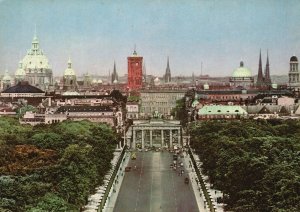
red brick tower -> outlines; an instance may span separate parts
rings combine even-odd
[[[128,57],[128,84],[127,84],[129,89],[134,90],[141,89],[142,87],[143,74],[142,71],[143,57],[137,55],[137,54],[136,50],[134,50],[133,55]]]

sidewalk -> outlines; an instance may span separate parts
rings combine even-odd
[[[211,188],[211,185],[205,180],[208,180],[208,176],[201,174],[203,178],[204,180],[205,187],[207,188],[207,191],[214,205],[215,209],[216,212],[223,212],[224,210],[224,205],[221,203],[217,203],[217,198],[222,197],[223,195],[221,191],[217,190]],[[196,161],[198,168],[200,172],[201,173],[202,173],[202,171],[201,167],[202,161],[201,163],[197,154],[196,154],[192,151],[194,158]]]
[[[196,173],[194,170],[193,166],[190,166],[190,161],[191,161],[190,157],[188,153],[184,153],[184,166],[186,170],[189,174],[190,182],[192,186],[195,196],[198,206],[198,208],[200,212],[204,212],[208,211],[207,209],[207,205],[205,204],[205,200],[204,196],[200,187],[200,183],[199,186],[196,181],[197,177]]]
[[[100,206],[100,204],[103,198],[106,191],[108,185],[110,181],[115,168],[120,158],[121,154],[121,150],[116,150],[113,154],[115,155],[111,161],[112,168],[108,171],[104,177],[103,184],[103,185],[96,187],[95,190],[96,190],[94,194],[91,194],[88,198],[88,202],[86,206],[85,204],[83,211],[88,212],[97,212]],[[122,161],[120,165],[120,167],[115,177],[114,181],[115,181],[109,192],[109,197],[113,199],[115,195],[114,189],[115,191],[118,185],[120,186],[123,179],[124,172],[123,174],[124,169],[123,167],[129,162],[125,160],[122,159]],[[109,198],[108,198],[105,206],[110,206],[109,202]],[[126,151],[123,158],[126,158],[127,153]]]
[[[104,212],[113,212],[114,208],[115,205],[117,200],[118,194],[120,190],[125,174],[125,167],[127,166],[130,159],[130,152],[125,152],[124,159],[125,159],[121,164],[117,174],[115,178],[115,180],[111,190],[110,191],[108,198],[104,207]]]

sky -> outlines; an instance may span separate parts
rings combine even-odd
[[[75,72],[80,75],[88,72],[93,75],[107,75],[112,69],[115,60],[119,75],[127,74],[127,57],[132,54],[135,45],[138,54],[144,57],[147,73],[156,76],[163,76],[169,55],[172,76],[200,75],[202,62],[202,74],[208,74],[212,76],[230,76],[242,59],[253,75],[257,74],[259,53],[261,48],[264,65],[268,49],[271,74],[282,75],[287,75],[289,68],[289,58],[293,55],[300,57],[300,0],[294,0],[190,0],[186,1],[180,0],[48,0],[0,0],[0,76],[7,69],[12,74],[17,70],[19,60],[23,58],[30,47],[34,35],[35,25],[41,48],[48,58],[55,76],[61,76],[66,68],[69,55],[72,60]]]

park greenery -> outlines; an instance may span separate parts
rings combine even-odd
[[[0,211],[29,211],[33,212],[46,211],[78,211],[87,203],[88,195],[93,192],[96,186],[102,184],[105,174],[110,168],[110,163],[116,143],[117,137],[114,131],[107,125],[85,121],[75,122],[67,121],[51,125],[39,125],[34,127],[27,125],[20,125],[17,119],[0,117]]]
[[[212,186],[224,193],[222,201],[226,204],[226,211],[256,211],[260,212],[277,211],[300,211],[300,121],[294,120],[237,120],[233,121],[215,120],[214,121],[191,122],[188,128],[191,136],[191,146],[199,156],[202,163],[202,171],[209,176],[209,180]]]

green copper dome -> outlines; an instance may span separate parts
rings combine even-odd
[[[232,77],[252,77],[252,74],[250,70],[249,69],[244,67],[244,64],[242,60],[240,63],[240,67],[235,70],[234,71]]]

